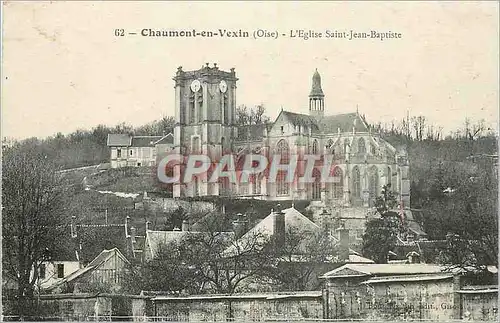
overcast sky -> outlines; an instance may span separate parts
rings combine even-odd
[[[485,120],[496,130],[498,119],[498,2],[419,3],[403,2],[395,4],[370,2],[356,3],[245,3],[223,2],[218,3],[102,2],[83,2],[4,3],[3,25],[2,136],[21,138],[36,136],[45,137],[59,132],[68,133],[80,128],[88,129],[99,124],[114,125],[122,122],[139,125],[174,113],[174,94],[172,77],[179,65],[185,70],[197,69],[207,62],[216,63],[224,71],[234,67],[239,78],[236,103],[251,106],[263,103],[271,117],[276,117],[281,107],[290,111],[307,113],[312,74],[317,67],[321,75],[325,94],[325,114],[354,112],[357,106],[370,122],[388,122],[405,117],[408,108],[411,115],[425,115],[433,123],[444,127],[445,133],[461,125],[465,117]],[[289,34],[290,30],[341,31],[389,31],[401,33],[403,38],[383,41],[368,39],[292,39],[284,36],[277,39],[155,38],[136,36],[114,37],[115,28],[123,28],[127,32],[140,32],[142,28],[190,30],[242,29],[251,33],[258,28]]]

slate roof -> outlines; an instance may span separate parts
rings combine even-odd
[[[285,213],[285,230],[296,229],[303,231],[317,232],[320,228],[320,227],[294,208],[292,207],[281,211]],[[259,232],[265,234],[272,235],[274,231],[274,213],[270,213],[267,217],[260,221],[255,227],[250,230],[247,234],[251,235]],[[243,239],[246,234],[242,237]]]
[[[107,142],[107,146],[131,146],[132,142],[132,137],[126,134],[108,134]]]
[[[318,132],[319,130],[318,124],[316,119],[312,116],[305,114],[294,113],[292,112],[286,111],[282,111],[281,114],[283,114],[294,126],[297,125],[311,127],[312,131],[314,132]]]
[[[257,225],[252,228],[236,241],[235,245],[230,246],[225,252],[225,254],[230,255],[237,250],[236,248],[244,249],[247,245],[254,245],[254,242],[263,243],[274,234],[274,212],[271,212],[268,216],[260,221]],[[285,233],[291,230],[297,231],[305,234],[319,232],[320,227],[306,217],[294,208],[294,207],[282,210],[285,220]],[[303,242],[306,243],[308,239],[304,239]]]
[[[157,144],[173,144],[174,142],[174,137],[172,133],[168,133],[168,134],[164,136],[156,142],[154,143]]]
[[[423,215],[422,216],[423,211],[421,210],[410,209],[406,209],[402,212],[404,212],[404,216],[405,220],[408,225],[409,229],[414,233],[422,237],[426,237],[427,233],[423,231],[419,223],[419,219],[421,222]]]
[[[389,276],[381,277],[375,277],[361,283],[364,284],[374,284],[378,283],[399,282],[409,282],[422,281],[439,280],[448,279],[453,277],[453,275],[449,273],[436,273],[436,274],[402,275]]]
[[[287,111],[280,112],[294,125],[298,125],[312,127],[312,133],[322,132],[328,134],[338,133],[339,128],[341,133],[351,132],[353,128],[358,132],[367,132],[369,131],[367,123],[360,114],[356,112],[326,116],[320,116],[316,117],[305,114],[295,113]]]
[[[77,225],[77,237],[72,239],[75,250],[78,252],[81,263],[87,263],[91,261],[100,254],[102,250],[108,250],[116,248],[120,250],[120,252],[127,254],[128,253],[127,240],[125,233],[124,225],[120,225],[84,226]]]
[[[159,250],[160,246],[171,243],[176,242],[180,242],[185,237],[189,234],[207,234],[203,232],[185,231],[156,231],[148,230],[146,233],[146,239],[145,248],[144,252],[151,257],[155,257]],[[229,239],[235,234],[232,232],[221,232],[220,234],[221,240]]]
[[[328,116],[318,117],[316,121],[320,130],[325,133],[337,133],[339,128],[341,133],[347,132],[351,132],[354,126],[356,132],[368,132],[368,127],[366,123],[358,113],[354,112],[354,113],[341,114]]]
[[[321,278],[336,278],[348,276],[372,276],[395,275],[427,274],[435,274],[443,272],[447,269],[443,266],[428,264],[392,264],[346,264],[322,275]]]
[[[118,248],[114,248],[110,250],[104,250],[86,266],[70,274],[66,277],[58,281],[51,285],[43,288],[51,289],[65,283],[70,282],[80,277],[86,273],[91,271],[97,268],[105,262],[111,257],[115,254],[126,262],[129,263],[129,262],[123,255]]]
[[[312,86],[311,91],[309,96],[312,97],[316,96],[317,97],[324,97],[324,94],[321,85],[321,77],[319,73],[316,69],[313,75],[312,82]]]
[[[131,146],[134,147],[154,147],[156,142],[162,139],[164,137],[162,136],[133,136],[132,139]]]

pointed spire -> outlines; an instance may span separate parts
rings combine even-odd
[[[311,91],[309,96],[312,97],[324,97],[324,94],[322,90],[321,83],[321,77],[317,69],[318,68],[316,68],[312,78],[312,86]]]

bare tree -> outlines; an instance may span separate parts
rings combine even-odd
[[[418,141],[422,141],[423,139],[423,135],[425,128],[426,124],[426,120],[425,116],[417,116],[411,118],[411,121],[415,135],[415,139]]]
[[[245,105],[242,105],[236,108],[236,122],[241,125],[261,124],[269,122],[269,117],[265,115],[266,110],[263,104],[260,104],[250,109]]]
[[[271,261],[270,266],[266,268],[267,275],[273,280],[280,290],[311,290],[319,288],[321,283],[317,278],[321,274],[329,269],[331,265],[337,261],[338,249],[336,243],[328,230],[324,230],[316,232],[305,232],[301,229],[296,227],[290,227],[286,230],[285,237],[285,243],[278,247],[273,236],[268,245]]]
[[[4,150],[3,167],[2,177],[3,181],[2,197],[3,205],[2,223],[3,235],[3,255],[2,259],[4,279],[13,283],[16,287],[17,312],[21,317],[28,314],[33,309],[30,302],[33,298],[40,265],[44,261],[50,260],[56,253],[64,226],[62,221],[63,207],[63,190],[61,179],[54,166],[47,160],[46,156],[40,149],[36,142],[25,142]]]
[[[226,214],[211,214],[197,223],[197,231],[186,232],[180,240],[163,244],[154,259],[132,271],[129,280],[133,282],[131,286],[135,288],[139,285],[144,289],[165,290],[188,293],[222,293],[233,294],[243,283],[247,279],[258,276],[266,266],[268,255],[264,249],[268,240],[264,235],[258,232],[250,232],[241,239],[228,229],[232,224],[231,217]]]

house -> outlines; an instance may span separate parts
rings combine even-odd
[[[110,250],[104,250],[87,265],[80,269],[44,288],[50,291],[58,291],[87,292],[103,291],[114,292],[119,291],[123,282],[124,276],[130,263],[120,251],[117,247]]]
[[[39,289],[43,290],[49,286],[56,284],[62,280],[80,269],[82,265],[80,261],[74,260],[54,260],[56,261],[43,262],[39,267],[38,279],[36,285]]]
[[[295,239],[300,238],[299,244],[294,249],[299,259],[301,253],[306,254],[311,251],[307,250],[309,241],[315,235],[324,234],[323,239],[331,239],[333,243],[340,246],[340,255],[332,255],[332,262],[338,263],[349,262],[372,263],[372,260],[362,257],[360,254],[349,247],[348,236],[348,230],[341,228],[332,231],[340,232],[337,236],[331,235],[327,232],[322,231],[322,228],[301,213],[292,205],[292,207],[278,211],[273,211],[239,238],[234,245],[226,250],[226,254],[231,254],[236,247],[240,246],[251,245],[247,241],[259,236],[259,239],[267,240],[273,238],[279,245],[275,248],[282,248],[287,242],[287,238],[293,238],[290,235],[296,236]]]
[[[195,231],[190,231],[187,226],[185,221],[184,225],[182,230],[177,229],[172,231],[161,231],[147,230],[142,254],[143,254],[143,260],[148,261],[156,257],[162,246],[167,245],[171,243],[182,242],[182,240],[190,235],[200,235],[207,234],[207,232]],[[219,232],[218,237],[220,243],[224,243],[229,240],[233,239],[234,232]]]
[[[107,145],[110,149],[110,162],[111,168],[128,167],[155,166],[158,153],[165,153],[171,150],[173,143],[173,134],[170,133],[163,136],[134,136],[126,134],[108,134]]]

